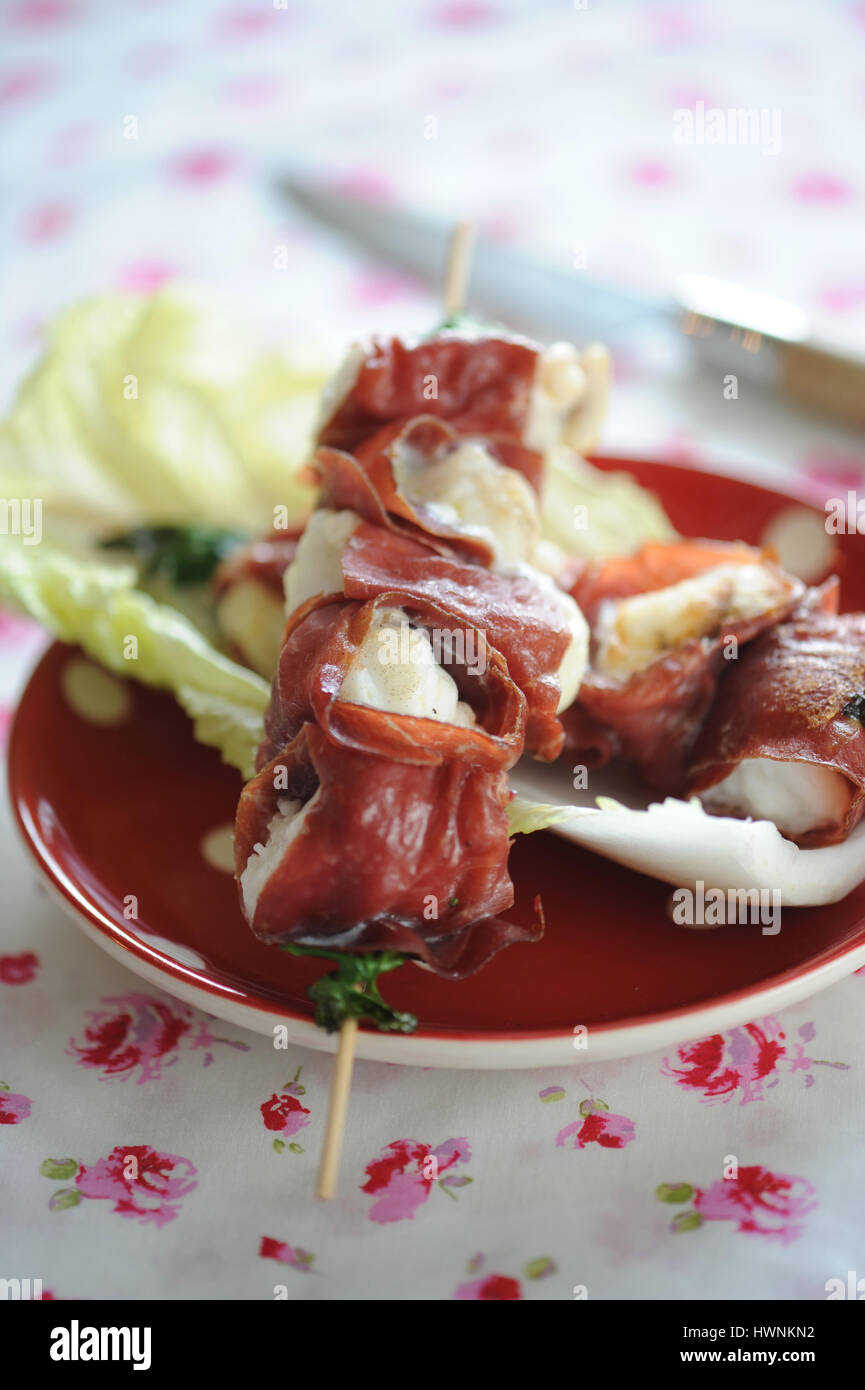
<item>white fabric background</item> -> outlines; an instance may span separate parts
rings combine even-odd
[[[179,274],[221,284],[262,313],[274,331],[334,353],[357,331],[427,326],[436,313],[433,298],[308,223],[272,192],[276,173],[297,167],[453,215],[475,215],[487,229],[570,264],[575,245],[586,246],[589,273],[661,293],[680,270],[701,270],[801,300],[827,334],[862,346],[865,275],[861,134],[865,103],[865,11],[860,4],[744,3],[499,3],[245,4],[7,0],[0,8],[0,113],[2,124],[0,391],[7,398],[37,352],[40,326],[60,306],[86,293],[120,286],[149,288]],[[321,1207],[311,1196],[324,1119],[329,1060],[309,1051],[274,1053],[267,1040],[215,1022],[211,1049],[180,1045],[153,1080],[105,1078],[68,1050],[102,1000],[149,992],[73,930],[36,884],[3,810],[0,828],[0,957],[38,956],[34,979],[0,985],[0,1081],[32,1104],[17,1124],[0,1125],[0,1276],[40,1277],[55,1297],[269,1298],[284,1283],[290,1298],[448,1299],[499,1274],[484,1296],[568,1299],[578,1284],[593,1298],[814,1298],[862,1261],[863,976],[854,977],[784,1015],[785,1051],[763,1082],[713,1100],[664,1073],[661,1055],[556,1073],[451,1074],[358,1064],[337,1202]],[[817,422],[786,418],[754,394],[733,404],[688,378],[639,379],[623,356],[605,447],[798,479],[820,498],[862,476],[862,442]],[[49,1197],[75,1181],[41,1177],[43,1159],[73,1158],[87,1166],[128,1145],[146,1145],[194,1164],[196,1183],[163,1225],[126,1216],[104,1197],[49,1211]],[[738,1229],[747,1212],[673,1235],[669,1223],[683,1207],[655,1201],[658,1183],[686,1182],[708,1192],[726,1155],[811,1185],[800,1221],[783,1199],[770,1234]],[[432,1147],[465,1137],[472,1157],[449,1172],[472,1183],[433,1191],[409,1220],[371,1221],[364,1168],[405,1136]],[[679,148],[672,141],[672,111],[701,99],[712,105],[780,108],[783,150]],[[275,1152],[259,1108],[301,1067],[309,1123],[292,1138],[305,1152]],[[556,1146],[590,1092],[635,1127],[623,1148]],[[39,639],[19,624],[0,623],[0,725],[29,669]],[[313,1264],[262,1259],[262,1236],[314,1254]],[[273,270],[274,246],[290,246],[291,269]],[[437,141],[422,136],[428,115],[440,122]],[[138,140],[122,138],[127,116],[138,119]],[[740,1034],[725,1041],[728,1055],[744,1052]],[[566,1095],[543,1103],[538,1092],[559,1086]],[[812,1063],[792,1069],[796,1043]]]

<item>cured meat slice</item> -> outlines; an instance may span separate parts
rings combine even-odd
[[[813,590],[792,618],[756,639],[725,675],[696,745],[689,766],[689,791],[702,797],[706,810],[773,820],[787,837],[807,849],[844,841],[865,812],[865,614],[837,614],[837,580],[818,590]]]
[[[412,764],[433,765],[456,758],[490,770],[507,770],[521,754],[525,733],[525,698],[508,673],[506,663],[479,629],[471,629],[471,646],[478,659],[469,665],[453,636],[464,631],[464,622],[424,598],[412,599],[399,592],[382,592],[367,604],[333,597],[308,601],[289,620],[265,722],[265,736],[257,758],[260,767],[296,736],[304,722],[315,721],[336,744]],[[456,682],[461,699],[474,715],[471,724],[448,723],[435,718],[388,711],[339,697],[352,662],[359,657],[378,612],[399,609],[424,632],[431,633],[444,659],[442,665]],[[392,641],[382,642],[378,656],[385,668],[393,664],[397,675],[401,664],[410,667],[417,654],[398,632]]]
[[[460,435],[498,436],[520,443],[529,413],[531,392],[540,350],[528,341],[498,337],[478,338],[446,334],[412,346],[396,338],[374,341],[365,352],[361,349],[356,362],[349,361],[345,394],[334,402],[319,431],[318,443],[351,452],[383,426],[423,414],[447,420]]]
[[[457,978],[473,972],[503,945],[540,938],[542,918],[526,928],[504,922],[496,915],[513,905],[513,888],[506,869],[509,845],[505,808],[510,797],[504,772],[484,771],[465,762],[450,760],[435,764],[399,763],[336,745],[314,724],[304,724],[295,739],[247,784],[239,806],[235,837],[237,870],[246,916],[260,939],[347,951],[395,950],[417,957],[438,973]]]
[[[510,675],[527,699],[526,750],[548,759],[557,757],[565,737],[557,713],[562,691],[559,672],[569,646],[580,637],[575,637],[565,609],[566,597],[540,575],[524,574],[504,575],[433,553],[415,540],[364,523],[353,532],[342,554],[345,594],[351,598],[368,599],[390,590],[434,601],[467,625],[459,636],[462,646],[473,629],[483,630],[491,646],[505,658]]]
[[[591,660],[573,712],[564,714],[567,753],[598,765],[606,753],[617,753],[633,763],[650,784],[668,793],[682,793],[688,758],[728,661],[734,665],[741,646],[791,613],[805,592],[800,582],[785,574],[770,558],[749,546],[687,540],[667,545],[650,544],[634,555],[588,564],[571,590],[592,629]],[[605,749],[598,738],[598,729],[610,731]]]

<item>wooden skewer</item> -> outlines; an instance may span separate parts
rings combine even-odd
[[[443,306],[446,317],[461,312],[465,304],[474,240],[474,225],[467,220],[456,224],[451,238],[445,274],[443,294]]]
[[[358,1020],[350,1017],[342,1025],[331,1080],[327,1121],[318,1177],[317,1194],[321,1200],[331,1200],[335,1195],[355,1053]],[[446,317],[458,313],[463,309],[466,297],[474,239],[474,228],[471,222],[466,221],[456,224],[450,243],[443,290],[443,306]]]
[[[317,1193],[322,1200],[331,1200],[335,1194],[354,1059],[358,1020],[350,1017],[341,1025],[337,1051],[332,1074],[325,1136],[319,1170]]]

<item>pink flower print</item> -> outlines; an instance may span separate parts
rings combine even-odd
[[[493,1272],[489,1272],[457,1286],[452,1296],[453,1300],[464,1301],[475,1300],[498,1301],[522,1300],[522,1291],[519,1281],[513,1277]],[[485,1256],[479,1252],[469,1261],[467,1271],[472,1276],[477,1275],[485,1263]],[[529,1271],[534,1267],[530,1265],[525,1269],[528,1276],[533,1277]]]
[[[798,1238],[804,1230],[802,1219],[818,1206],[813,1185],[804,1178],[774,1173],[760,1166],[742,1167],[735,1179],[717,1181],[707,1190],[697,1190],[693,1206],[703,1220],[735,1220],[738,1231],[777,1239],[786,1244]]]
[[[679,1066],[671,1065],[668,1058],[664,1060],[663,1073],[674,1077],[681,1088],[700,1090],[706,1100],[733,1094],[743,1081],[740,1068],[725,1064],[727,1053],[727,1039],[719,1034],[682,1046],[678,1051]],[[734,1031],[753,1037],[754,1055],[750,1063],[751,1070],[758,1068],[761,1078],[773,1070],[777,1058],[783,1051],[783,1044],[776,1042],[772,1044],[771,1054],[766,1051],[767,1042],[763,1033],[753,1024]],[[743,1048],[739,1046],[739,1058],[744,1061]]]
[[[292,1137],[301,1129],[309,1125],[310,1110],[302,1105],[300,1098],[305,1094],[305,1087],[298,1082],[302,1067],[298,1067],[294,1079],[260,1106],[261,1114],[265,1128],[281,1136],[273,1141],[275,1149],[280,1153],[285,1147],[285,1140]],[[295,1152],[302,1152],[300,1145],[292,1144],[289,1148]]]
[[[792,185],[793,196],[800,201],[812,203],[834,204],[847,200],[851,195],[851,189],[845,181],[826,171],[816,171],[801,175]]]
[[[241,9],[228,11],[217,18],[216,29],[218,36],[224,41],[232,44],[239,40],[254,39],[267,34],[275,23],[296,18],[295,12],[285,9],[277,14],[275,5],[269,11],[260,9],[248,10]]]
[[[18,955],[10,955],[0,956],[0,983],[13,986],[30,983],[35,977],[40,964],[37,956],[32,952],[24,952]]]
[[[8,14],[8,22],[20,28],[43,28],[75,18],[79,12],[79,6],[71,0],[20,0]]]
[[[68,203],[52,202],[39,205],[31,210],[24,223],[24,235],[30,242],[41,242],[55,239],[63,235],[69,229],[74,217],[74,209]]]
[[[573,1136],[572,1149],[585,1148],[591,1143],[597,1143],[600,1147],[622,1149],[636,1137],[634,1122],[626,1117],[610,1113],[609,1107],[602,1101],[591,1098],[581,1102],[580,1113],[582,1119],[574,1122],[559,1131],[556,1138],[556,1146],[566,1147]]]
[[[38,95],[50,86],[55,77],[53,70],[43,67],[34,66],[13,70],[0,75],[0,108]]]
[[[820,301],[823,307],[832,312],[839,313],[854,312],[865,308],[865,281],[860,280],[830,285],[823,289],[820,294]]]
[[[278,1132],[284,1135],[293,1135],[309,1123],[304,1117],[310,1114],[309,1110],[301,1105],[300,1101],[294,1096],[284,1093],[278,1095],[274,1093],[271,1100],[262,1104],[261,1111],[265,1126],[269,1130]]]
[[[480,0],[450,0],[450,2],[438,6],[433,13],[434,21],[441,26],[449,28],[471,29],[483,27],[498,20],[499,16],[494,6],[484,3]]]
[[[355,302],[362,305],[370,306],[383,305],[415,291],[417,285],[409,277],[388,271],[374,270],[365,270],[358,273],[353,279],[350,292]]]
[[[224,89],[224,94],[227,100],[245,107],[260,107],[268,105],[277,100],[284,90],[284,84],[282,78],[264,73],[257,75],[244,77],[230,82]]]
[[[672,1077],[680,1087],[700,1092],[702,1101],[727,1100],[739,1093],[741,1105],[763,1099],[764,1089],[779,1084],[782,1066],[789,1072],[810,1070],[813,1066],[826,1065],[846,1069],[844,1064],[824,1062],[806,1055],[804,1045],[814,1039],[813,1023],[802,1025],[799,1030],[800,1043],[789,1043],[777,1018],[769,1017],[733,1030],[726,1035],[716,1035],[687,1044],[680,1048],[673,1062],[666,1058],[661,1073]],[[811,1075],[806,1080],[806,1086],[814,1083]]]
[[[670,106],[674,109],[686,107],[695,108],[698,102],[702,102],[705,108],[711,108],[721,104],[719,100],[714,97],[708,88],[697,86],[682,85],[670,88],[668,100]]]
[[[138,1072],[137,1084],[161,1078],[163,1067],[178,1062],[181,1046],[188,1051],[200,1050],[221,1042],[246,1052],[248,1044],[216,1037],[211,1032],[207,1018],[188,1005],[136,993],[99,999],[106,1008],[88,1012],[89,1024],[85,1029],[85,1042],[77,1043],[71,1038],[67,1054],[77,1056],[81,1065],[102,1071],[102,1081],[117,1077],[126,1080]],[[213,1055],[209,1050],[203,1058],[204,1066],[213,1061]]]
[[[234,156],[224,151],[214,150],[203,150],[196,152],[190,152],[181,156],[172,165],[173,176],[184,183],[200,186],[217,182],[233,171],[235,164]]]
[[[131,292],[149,294],[160,288],[175,277],[176,273],[172,267],[164,263],[156,261],[139,261],[126,266],[119,277],[119,288]]]
[[[680,1211],[669,1225],[674,1234],[698,1229],[705,1221],[734,1220],[738,1232],[760,1235],[786,1244],[798,1238],[804,1230],[803,1218],[818,1206],[813,1185],[804,1178],[775,1173],[756,1165],[738,1169],[736,1175],[716,1182],[704,1190],[685,1182],[665,1183],[656,1188],[655,1196],[661,1202],[679,1205],[692,1201],[692,1209]]]
[[[434,1149],[428,1144],[409,1139],[395,1140],[383,1150],[381,1156],[366,1166],[367,1181],[359,1190],[369,1194],[380,1194],[368,1213],[369,1219],[383,1224],[398,1220],[413,1219],[417,1209],[427,1201],[435,1182],[452,1197],[454,1188],[466,1185],[472,1180],[463,1175],[451,1174],[443,1178],[442,1173],[470,1160],[471,1150],[467,1138],[449,1139]]]
[[[698,35],[699,29],[694,20],[694,16],[683,6],[681,7],[661,7],[647,13],[647,18],[657,40],[665,45],[694,38]]]
[[[632,165],[630,169],[630,175],[633,181],[646,188],[663,188],[670,184],[673,179],[672,171],[668,165],[656,160],[642,160]]]
[[[77,1179],[77,1190],[83,1198],[110,1200],[114,1202],[113,1212],[127,1218],[155,1225],[158,1229],[178,1217],[180,1203],[196,1186],[197,1168],[186,1158],[160,1152],[147,1145],[116,1146],[108,1156],[89,1166],[81,1165]]]
[[[0,1125],[16,1125],[31,1114],[31,1100],[23,1095],[12,1093],[5,1083],[0,1083]]]
[[[309,1273],[315,1258],[313,1254],[299,1247],[293,1247],[287,1243],[278,1241],[270,1237],[262,1236],[258,1253],[261,1258],[270,1258],[280,1263],[285,1264],[303,1273]]]
[[[345,196],[378,203],[386,203],[393,198],[393,189],[387,179],[375,168],[359,166],[333,181],[334,191],[341,193]]]
[[[523,1297],[520,1282],[511,1277],[495,1273],[491,1273],[473,1281],[459,1285],[453,1293],[453,1300],[520,1301]]]

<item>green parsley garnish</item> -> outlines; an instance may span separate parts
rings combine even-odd
[[[249,539],[245,533],[229,529],[203,525],[170,526],[169,525],[139,527],[102,541],[101,548],[108,550],[127,550],[132,552],[142,567],[142,578],[161,577],[178,586],[202,583],[209,579],[221,560]]]
[[[294,955],[318,957],[336,961],[337,969],[322,976],[310,985],[307,992],[315,1004],[315,1023],[329,1032],[336,1032],[349,1017],[372,1022],[382,1031],[409,1033],[416,1031],[418,1020],[414,1015],[393,1009],[381,996],[377,983],[378,975],[400,968],[409,958],[399,952],[387,951],[353,954],[286,943],[280,948]]]

